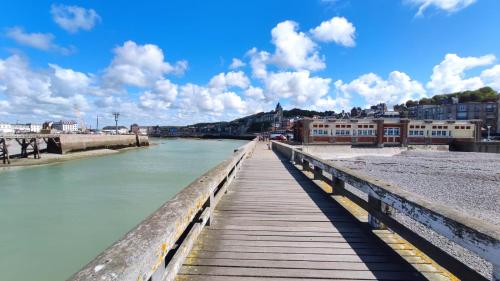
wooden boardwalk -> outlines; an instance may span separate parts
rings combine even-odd
[[[290,164],[280,158],[263,144],[258,144],[251,158],[246,160],[240,173],[230,186],[229,190],[217,206],[210,226],[204,229],[181,269],[176,280],[249,280],[316,280],[321,279],[336,280],[425,280],[424,276],[392,249],[404,249],[405,245],[394,245],[390,247],[373,234],[340,205],[320,190],[311,180]],[[435,270],[422,264],[423,271],[428,270],[432,275]]]

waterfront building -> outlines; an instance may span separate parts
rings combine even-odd
[[[465,120],[478,119],[482,120],[483,126],[482,131],[485,133],[487,126],[491,126],[491,134],[500,134],[500,122],[499,118],[500,112],[500,99],[496,102],[470,102],[458,103],[455,99],[455,103],[434,105],[418,105],[409,107],[409,118],[413,119],[422,120],[430,119],[435,120]]]
[[[104,126],[101,131],[104,133],[109,134],[116,134],[118,128],[118,134],[128,134],[128,128],[124,126],[117,126],[119,127],[113,126]]]
[[[343,119],[316,119],[306,118],[295,123],[294,130],[294,137],[296,141],[308,144],[335,144],[358,145],[397,146],[413,144],[424,144],[428,145],[437,144],[449,144],[454,140],[468,141],[479,140],[480,136],[477,128],[481,121],[479,120],[468,121],[464,120],[412,120],[404,118]]]
[[[10,134],[14,133],[14,131],[10,123],[2,122],[0,122],[0,134]]]
[[[78,131],[78,125],[76,121],[70,120],[61,120],[57,122],[54,122],[52,125],[53,130],[54,129],[65,133],[73,133]]]

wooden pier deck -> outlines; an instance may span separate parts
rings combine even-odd
[[[217,205],[210,225],[203,230],[180,271],[177,280],[246,280],[362,280],[425,280],[437,272],[432,266],[424,263],[419,271],[407,261],[413,257],[402,258],[394,249],[405,249],[406,246],[396,239],[390,247],[367,229],[364,225],[321,190],[300,171],[286,161],[281,159],[265,145],[260,143],[256,147],[252,157],[246,160],[238,176],[231,184],[228,192]],[[436,275],[434,280],[447,280],[441,275]]]

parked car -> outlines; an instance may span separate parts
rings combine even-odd
[[[284,141],[288,140],[287,139],[285,136],[281,135],[279,135],[271,137],[271,140]]]

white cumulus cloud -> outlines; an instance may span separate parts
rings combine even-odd
[[[212,78],[209,83],[210,87],[224,90],[231,87],[237,87],[243,89],[249,88],[250,83],[249,79],[243,71],[234,72],[232,71],[227,73],[220,73]]]
[[[297,70],[319,70],[325,68],[324,60],[319,56],[316,44],[304,33],[298,31],[298,23],[291,21],[285,21],[278,24],[271,30],[272,38],[272,43],[276,46],[276,50],[272,60],[279,66],[285,68],[291,68]]]
[[[51,14],[55,22],[62,28],[69,32],[74,33],[81,29],[82,30],[91,30],[97,23],[101,21],[100,17],[95,10],[91,9],[86,9],[82,7],[76,6],[71,6],[59,4],[53,4],[51,7]]]
[[[127,41],[121,46],[114,48],[115,56],[109,66],[105,71],[104,78],[108,84],[114,87],[125,85],[130,85],[140,87],[145,87],[152,84],[157,80],[162,78],[166,74],[172,73],[177,74],[182,74],[187,68],[187,61],[178,61],[173,65],[165,61],[165,58],[162,49],[155,45],[151,44],[139,45],[132,41]]]
[[[259,51],[255,48],[253,48],[248,51],[246,55],[250,57],[250,64],[252,69],[252,73],[253,77],[259,78],[261,79],[266,77],[267,75],[267,64],[269,63],[270,59],[270,55],[268,52],[264,51]]]
[[[319,41],[330,42],[334,42],[340,45],[348,47],[355,47],[355,33],[356,29],[353,24],[343,17],[333,17],[332,19],[323,22],[318,26],[310,31],[313,35],[315,39]]]
[[[399,71],[392,71],[386,80],[373,73],[364,74],[349,83],[345,83],[339,80],[335,82],[336,89],[346,97],[351,97],[356,94],[362,96],[366,102],[366,105],[374,105],[382,102],[391,106],[397,104],[404,102],[410,99],[417,99],[425,96],[426,92],[422,84],[419,82],[410,78],[407,74]]]
[[[484,70],[481,74],[481,78],[487,86],[489,86],[493,88],[498,91],[500,91],[500,65],[496,65],[492,67],[492,68]]]
[[[269,74],[265,81],[265,95],[268,100],[277,101],[281,99],[289,99],[293,105],[300,106],[307,106],[314,105],[321,98],[328,94],[331,78],[311,77],[309,71],[303,70],[304,71],[290,72],[278,72]]]
[[[442,62],[434,67],[431,79],[427,84],[427,88],[435,94],[449,93],[467,90],[474,90],[484,86],[484,83],[479,76],[466,78],[465,73],[466,71],[477,67],[491,65],[496,59],[494,55],[487,55],[479,57],[460,57],[455,54],[447,54]]]
[[[231,63],[229,67],[231,69],[236,69],[246,66],[246,64],[241,60],[237,58],[233,58]]]
[[[149,109],[165,109],[169,108],[176,99],[178,92],[178,85],[177,85],[166,79],[162,79],[155,82],[153,89],[144,92],[140,97],[140,103],[142,107]]]
[[[73,115],[74,110],[87,111],[89,107],[84,88],[88,85],[84,74],[52,65],[49,70],[34,70],[29,66],[29,62],[25,59],[17,55],[13,55],[4,60],[0,60],[1,70],[0,81],[0,86],[6,98],[4,101],[11,105],[10,112],[28,117],[44,118],[60,118]]]

